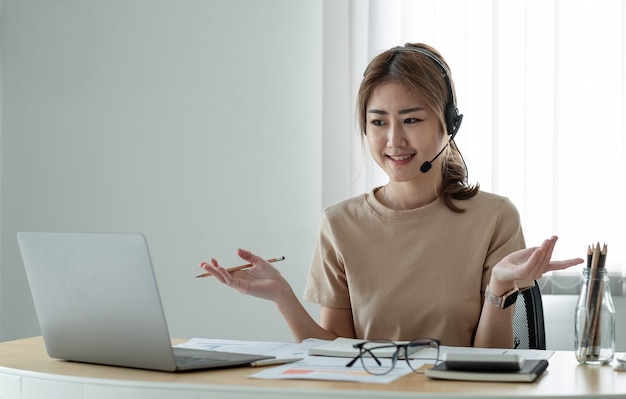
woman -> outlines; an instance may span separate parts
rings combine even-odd
[[[423,44],[407,44],[384,52],[373,59],[366,70],[358,94],[358,109],[361,132],[368,145],[373,158],[390,178],[386,185],[325,209],[303,299],[321,304],[319,324],[306,312],[288,283],[268,262],[245,250],[238,250],[239,257],[255,265],[250,269],[229,274],[215,260],[199,265],[222,282],[244,293],[274,301],[298,340],[308,338],[333,339],[339,336],[366,339],[411,340],[420,337],[438,338],[444,346],[512,347],[514,341],[512,323],[516,290],[525,287],[548,271],[566,268],[584,262],[580,258],[558,261],[550,261],[557,237],[545,240],[541,246],[526,249],[518,212],[509,199],[485,192],[468,184],[465,165],[453,140],[462,120],[454,102],[454,90],[447,64],[436,50]]]

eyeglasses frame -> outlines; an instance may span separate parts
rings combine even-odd
[[[409,348],[416,346],[424,347],[422,349],[436,347],[437,353],[435,360],[436,365],[439,361],[439,356],[441,344],[439,340],[432,338],[418,338],[406,343],[398,343],[385,339],[367,340],[353,345],[354,348],[359,350],[359,354],[354,357],[351,361],[346,364],[346,367],[351,367],[355,364],[357,360],[361,359],[361,363],[365,371],[373,375],[385,375],[392,371],[395,367],[400,356],[400,350],[404,351],[404,359],[407,363],[412,371],[419,374],[423,374],[423,372],[416,369],[410,364]],[[369,353],[369,357],[374,359],[379,366],[382,364],[378,358],[371,351],[378,348],[386,348],[384,347],[397,348],[392,356],[392,365],[388,370],[383,373],[374,373],[366,367],[363,361],[364,356]],[[380,343],[382,346],[371,348],[365,348],[366,345],[370,345],[374,343]],[[412,354],[420,350],[419,348],[417,351],[410,353]],[[418,342],[425,342],[423,344]]]

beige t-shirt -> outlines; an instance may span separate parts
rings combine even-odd
[[[483,293],[491,274],[491,268],[506,255],[519,249],[526,248],[518,211],[507,198],[483,192],[468,200],[456,202],[467,211],[456,213],[448,209],[441,199],[421,208],[405,211],[398,211],[387,208],[377,200],[372,191],[327,208],[322,217],[319,239],[316,246],[303,299],[328,307],[352,309],[356,337],[362,339],[386,338],[396,340],[409,340],[421,337],[437,338],[445,345],[471,347],[481,312]]]

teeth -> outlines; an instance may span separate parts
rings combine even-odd
[[[394,156],[390,155],[389,157],[393,159],[393,160],[400,161],[406,160],[412,157],[412,155],[408,155]]]

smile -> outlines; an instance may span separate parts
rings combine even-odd
[[[416,155],[414,154],[410,154],[406,155],[386,155],[386,156],[394,161],[404,161],[412,158]]]

